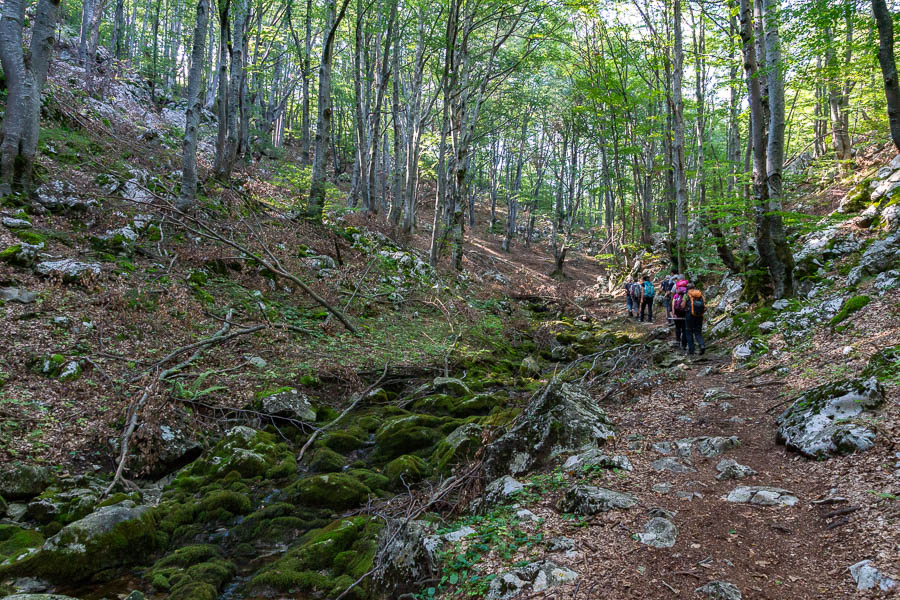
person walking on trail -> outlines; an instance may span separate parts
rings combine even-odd
[[[632,288],[634,284],[630,279],[627,279],[624,285],[626,299],[626,303],[628,315],[629,318],[634,317],[634,310],[635,308],[633,299]]]
[[[669,326],[673,325],[672,318],[672,297],[675,281],[674,274],[673,274],[666,277],[662,282],[660,286],[663,292],[663,302],[666,312],[666,321]]]
[[[705,311],[705,300],[701,291],[689,283],[687,286],[687,292],[684,296],[683,300],[686,320],[685,325],[686,334],[688,349],[688,354],[695,354],[695,338],[697,343],[697,347],[701,356],[705,353],[705,343],[702,334],[703,315]]]
[[[641,295],[640,308],[640,314],[639,321],[643,323],[644,319],[645,307],[647,310],[648,316],[647,321],[651,323],[653,322],[653,302],[655,298],[655,289],[649,275],[644,275],[640,291]]]
[[[689,282],[685,279],[676,280],[672,300],[673,321],[675,325],[675,335],[677,344],[684,350],[687,350],[686,319],[686,315],[684,299],[687,293],[687,286]]]

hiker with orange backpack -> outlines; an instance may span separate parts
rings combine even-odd
[[[703,315],[705,311],[705,300],[701,291],[693,286],[693,284],[688,283],[687,288],[687,292],[683,298],[684,311],[686,319],[685,324],[685,330],[688,348],[688,354],[694,354],[696,340],[700,355],[705,354],[705,342],[702,335],[702,331]]]

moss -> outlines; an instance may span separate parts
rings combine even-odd
[[[24,576],[38,577],[56,583],[69,583],[82,581],[101,571],[112,570],[131,564],[140,564],[167,542],[166,535],[158,531],[154,510],[138,518],[120,522],[110,531],[82,542],[84,552],[71,552],[43,550],[8,566],[0,567],[0,578]],[[68,543],[66,539],[58,540],[62,546]],[[64,530],[60,535],[66,535]]]
[[[177,567],[186,568],[221,556],[221,553],[217,547],[212,545],[190,545],[178,549],[166,556],[156,562],[150,571],[154,571],[168,567]]]
[[[895,346],[884,348],[875,353],[870,359],[862,374],[866,378],[874,376],[880,381],[890,381],[900,379],[900,344]]]
[[[430,475],[430,469],[427,464],[423,459],[416,456],[408,455],[403,455],[393,460],[386,465],[383,473],[388,477],[391,488],[397,490],[405,489],[405,487],[418,482]]]
[[[326,447],[315,449],[310,455],[308,462],[309,467],[313,472],[326,473],[337,472],[342,470],[346,463],[344,456]]]
[[[17,266],[28,266],[29,261],[20,256],[21,249],[21,245],[15,244],[16,245],[9,246],[2,250],[0,250],[0,261],[9,264]]]
[[[287,495],[292,501],[299,502],[316,507],[326,507],[335,510],[342,510],[358,506],[364,502],[371,493],[370,489],[356,478],[346,473],[331,473],[329,474],[317,475],[301,479],[286,490]]]
[[[218,591],[215,586],[204,582],[191,582],[173,590],[171,594],[168,596],[168,600],[217,600],[218,596]]]
[[[336,521],[321,529],[311,531],[304,536],[298,546],[256,576],[250,583],[251,590],[258,591],[275,590],[285,592],[303,591],[328,593],[329,597],[335,597],[334,589],[341,586],[340,591],[344,589],[361,575],[372,568],[377,536],[382,526],[379,521],[370,517],[359,516]]]
[[[168,591],[171,587],[168,578],[161,574],[157,574],[152,577],[151,581],[151,585],[156,591],[160,591],[164,592]]]
[[[829,324],[833,327],[848,318],[852,314],[858,311],[864,307],[870,302],[870,298],[865,295],[861,295],[853,297],[847,301],[838,313],[830,320]]]
[[[438,428],[446,424],[449,420],[429,415],[412,414],[390,419],[382,425],[376,434],[377,454],[386,461],[414,451],[426,449],[432,446],[444,436]]]
[[[39,548],[43,545],[44,537],[40,532],[21,528],[17,526],[0,524],[0,563],[12,559],[16,559],[30,549]]]
[[[250,500],[246,494],[234,492],[229,490],[217,490],[205,496],[201,501],[199,507],[200,511],[198,517],[202,521],[226,520],[230,518],[234,515],[243,515],[249,513],[251,509],[251,505]]]
[[[187,576],[195,582],[204,582],[215,586],[217,589],[221,587],[234,576],[235,571],[235,567],[233,563],[221,559],[193,565],[187,569]]]
[[[297,466],[296,459],[292,456],[287,456],[276,465],[268,469],[265,474],[266,479],[275,480],[288,478],[294,476],[297,471]]]
[[[334,431],[323,435],[320,444],[337,452],[345,453],[353,451],[360,448],[365,445],[366,439],[365,433],[361,427],[354,427],[347,430],[341,431]]]
[[[389,481],[388,477],[370,470],[362,468],[356,468],[348,471],[347,473],[356,478],[373,491],[382,490],[386,489],[388,487]]]
[[[15,234],[18,239],[26,243],[33,245],[40,245],[46,243],[46,238],[41,234],[32,230],[25,229],[16,231]]]

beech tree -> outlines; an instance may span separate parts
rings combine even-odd
[[[0,20],[0,57],[6,81],[7,95],[6,108],[0,133],[0,194],[19,193],[27,195],[33,191],[33,175],[40,125],[40,112],[42,92],[47,76],[53,45],[54,32],[59,8],[59,0],[39,0],[27,56],[24,48],[23,33],[25,18],[26,0],[4,0],[2,16]]]

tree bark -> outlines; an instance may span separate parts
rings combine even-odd
[[[687,199],[685,169],[685,150],[684,105],[682,95],[683,63],[683,52],[681,14],[681,0],[674,0],[673,20],[674,30],[674,37],[672,90],[673,106],[672,110],[673,124],[673,136],[672,153],[675,194],[676,228],[676,237],[678,264],[679,272],[684,273],[686,269],[686,251],[688,231],[687,212]]]
[[[350,0],[343,0],[340,10],[337,12],[337,0],[329,0],[326,9],[326,34],[323,41],[322,57],[319,69],[318,114],[313,165],[307,214],[310,219],[321,222],[324,214],[325,198],[325,176],[326,154],[331,142],[331,124],[332,118],[331,95],[331,81],[334,38],[338,27],[346,12]]]
[[[23,33],[26,0],[5,0],[0,25],[0,61],[5,75],[7,92],[6,108],[0,133],[0,194],[19,193],[28,196],[33,192],[33,174],[40,124],[41,95],[47,76],[53,45],[53,37],[59,10],[59,0],[39,0],[36,11],[29,52],[26,57],[23,46]]]
[[[878,59],[881,68],[892,140],[896,149],[900,152],[900,86],[894,54],[894,34],[892,16],[887,7],[885,0],[872,0],[872,6],[879,36],[879,44]]]
[[[191,65],[189,74],[182,165],[182,181],[181,190],[176,207],[183,212],[192,210],[195,200],[197,185],[197,153],[199,118],[202,105],[200,93],[204,53],[206,48],[206,35],[209,16],[209,5],[208,0],[198,0],[191,58]]]

